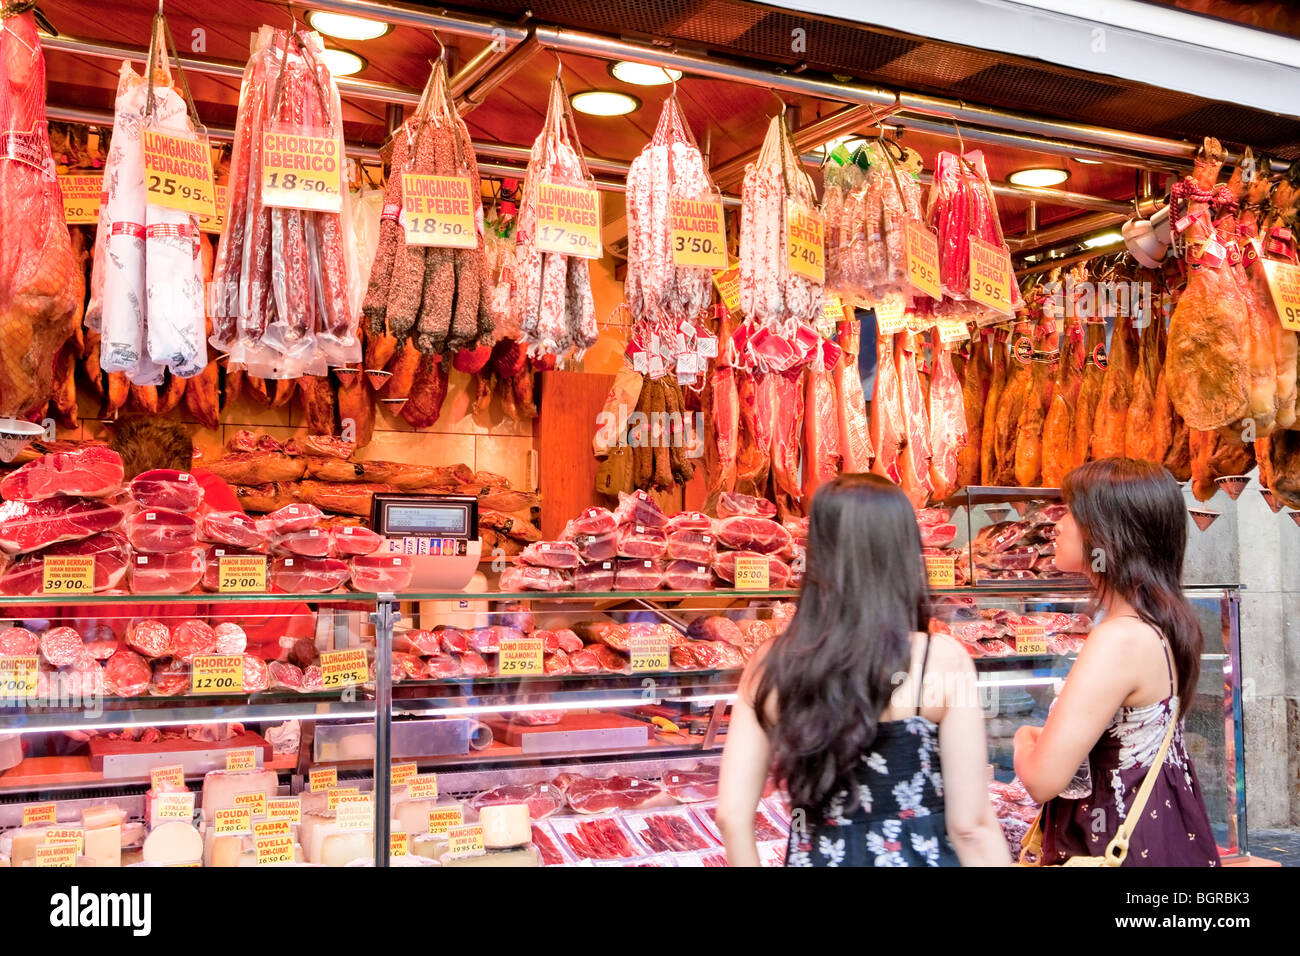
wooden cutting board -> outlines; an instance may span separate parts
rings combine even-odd
[[[592,730],[621,729],[636,727],[645,729],[648,742],[652,728],[648,723],[613,714],[566,714],[559,723],[543,725],[530,725],[515,723],[509,718],[489,717],[484,721],[492,730],[495,740],[507,746],[524,747],[524,738],[533,733],[549,733]]]
[[[147,744],[139,741],[111,740],[100,737],[91,738],[89,745],[92,769],[102,772],[105,757],[112,756],[220,750],[233,750],[249,748],[262,748],[263,763],[270,764],[273,759],[273,748],[269,742],[256,733],[247,732],[242,735],[218,742],[202,741],[185,738],[166,738]]]

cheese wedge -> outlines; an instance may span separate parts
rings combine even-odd
[[[191,824],[179,821],[175,821],[162,824],[154,829],[145,840],[143,850],[143,861],[165,864],[191,863],[199,861],[203,858],[204,842],[197,829]]]

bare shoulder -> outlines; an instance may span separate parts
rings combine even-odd
[[[739,692],[745,702],[756,709],[756,696],[765,668],[765,663],[776,641],[774,637],[758,647],[745,666],[740,681]]]
[[[936,667],[951,671],[968,670],[973,672],[974,667],[970,653],[965,648],[960,641],[950,635],[944,634],[935,634],[930,636],[930,657],[931,665],[927,670]]]
[[[1149,647],[1153,632],[1152,626],[1135,617],[1124,616],[1104,620],[1090,631],[1084,646],[1084,653],[1089,653],[1093,657],[1127,656],[1138,650]]]

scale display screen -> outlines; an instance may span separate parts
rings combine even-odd
[[[376,494],[374,498],[372,521],[375,531],[393,537],[407,537],[424,536],[434,537],[477,538],[477,499],[471,496],[445,496]]]

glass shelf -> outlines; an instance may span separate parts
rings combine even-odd
[[[100,706],[77,709],[38,706],[17,709],[12,706],[0,706],[0,723],[5,731],[23,733],[158,726],[172,726],[216,722],[241,722],[301,720],[333,720],[375,715],[374,699],[344,699],[336,692],[332,697],[324,694],[258,694],[245,698],[222,698],[183,696],[161,697],[103,698]]]

